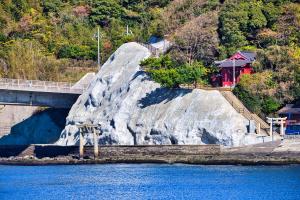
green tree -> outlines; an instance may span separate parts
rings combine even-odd
[[[123,9],[118,2],[119,1],[113,0],[96,0],[91,4],[92,8],[91,10],[90,19],[91,23],[95,24],[99,24],[102,26],[108,26],[112,19],[118,19],[122,18],[124,14],[124,10]]]
[[[157,58],[151,57],[141,62],[141,65],[145,67],[145,68],[150,70],[157,69],[169,69],[174,68],[176,67],[176,63],[174,61],[171,57],[170,55],[163,55]]]
[[[7,60],[9,64],[9,69],[8,73],[9,77],[14,78],[24,79],[39,80],[51,80],[55,81],[59,80],[60,75],[63,70],[64,72],[64,65],[63,61],[55,59],[55,57],[43,54],[44,49],[41,44],[36,41],[22,40],[18,40],[6,47],[10,50],[8,50]]]
[[[182,78],[180,74],[176,69],[160,69],[156,70],[149,70],[150,75],[153,80],[159,83],[164,87],[172,88],[176,88],[180,86],[179,85],[183,83]]]
[[[277,102],[274,98],[270,97],[265,97],[262,102],[262,111],[267,114],[273,113],[277,111],[278,111],[279,107],[280,109],[281,104]]]
[[[293,88],[293,93],[295,97],[295,99],[300,99],[300,68],[299,66],[296,70],[295,68],[295,84]]]
[[[94,51],[93,52],[89,46],[75,45],[64,45],[58,52],[58,54],[57,54],[59,58],[65,58],[82,59],[91,59],[96,58],[96,54]]]
[[[44,0],[40,3],[42,3],[43,11],[44,13],[48,14],[52,12],[53,13],[57,13],[59,12],[62,5],[62,1],[60,0]]]
[[[199,62],[195,62],[191,64],[188,64],[178,67],[177,72],[181,75],[182,79],[182,83],[193,84],[196,88],[197,84],[205,85],[208,84],[209,73],[209,69],[204,66],[203,63]]]
[[[256,30],[265,27],[267,24],[267,20],[264,14],[263,15],[262,6],[263,8],[262,2],[252,2],[254,3],[250,4],[249,14],[248,31],[252,33],[255,33]]]
[[[268,28],[273,28],[273,26],[276,22],[281,13],[281,9],[280,7],[276,7],[272,2],[269,2],[267,3],[263,6],[262,11],[265,16],[267,20],[267,24]]]
[[[257,114],[260,114],[261,112],[261,101],[259,96],[258,95],[254,95],[250,93],[250,92],[246,90],[239,84],[234,88],[233,92],[243,103],[249,110]]]
[[[223,9],[221,11],[219,19],[220,23],[219,31],[221,43],[227,48],[229,49],[228,54],[230,54],[238,48],[244,46],[248,44],[248,42],[246,39],[246,35],[244,32],[248,30],[248,26],[249,16],[248,17],[249,4],[244,2],[239,4],[233,3],[227,3]]]
[[[208,81],[210,70],[204,66],[202,62],[194,62],[190,64],[179,65],[168,55],[164,56],[160,56],[159,58],[149,58],[141,62],[141,64],[151,76],[153,80],[159,83],[163,86],[173,88],[179,87],[180,84],[192,84],[196,87],[197,84],[206,85]]]

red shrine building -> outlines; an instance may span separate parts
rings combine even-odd
[[[239,51],[229,58],[221,61],[215,61],[215,63],[220,70],[220,74],[218,75],[218,79],[212,81],[216,81],[220,83],[218,84],[224,87],[229,87],[236,86],[234,85],[240,81],[240,79],[241,75],[246,74],[251,74],[253,71],[252,64],[254,60],[255,62],[256,54],[253,52],[243,51]]]

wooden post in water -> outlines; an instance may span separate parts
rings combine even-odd
[[[98,136],[96,132],[95,127],[92,127],[94,142],[94,158],[97,159],[99,155],[98,141],[98,137],[96,136]]]
[[[79,130],[79,141],[80,145],[79,148],[79,152],[80,158],[83,158],[84,151],[84,147],[83,134],[83,130],[82,129],[84,128],[80,127]]]

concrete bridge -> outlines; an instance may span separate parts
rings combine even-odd
[[[58,108],[70,108],[75,103],[77,99],[83,92],[87,87],[89,83],[94,75],[94,73],[87,73],[81,80],[74,84],[70,83],[62,82],[56,82],[44,81],[32,80],[10,79],[0,79],[0,104],[5,105],[15,105],[38,106],[42,106]]]

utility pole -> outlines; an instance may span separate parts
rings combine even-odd
[[[97,39],[97,60],[98,70],[100,70],[101,64],[100,65],[101,60],[100,53],[100,29],[101,28],[97,27],[97,34],[96,32],[93,36],[93,39]]]
[[[126,34],[125,32],[126,36],[133,35],[133,32],[129,29],[129,25],[126,25]]]
[[[100,57],[100,29],[98,26],[97,30],[97,34],[98,48],[98,68],[100,71],[100,60],[101,62]]]
[[[236,75],[235,71],[236,65],[235,58],[233,58],[233,87],[235,87],[236,82],[236,78],[235,75],[236,77],[235,73]]]

